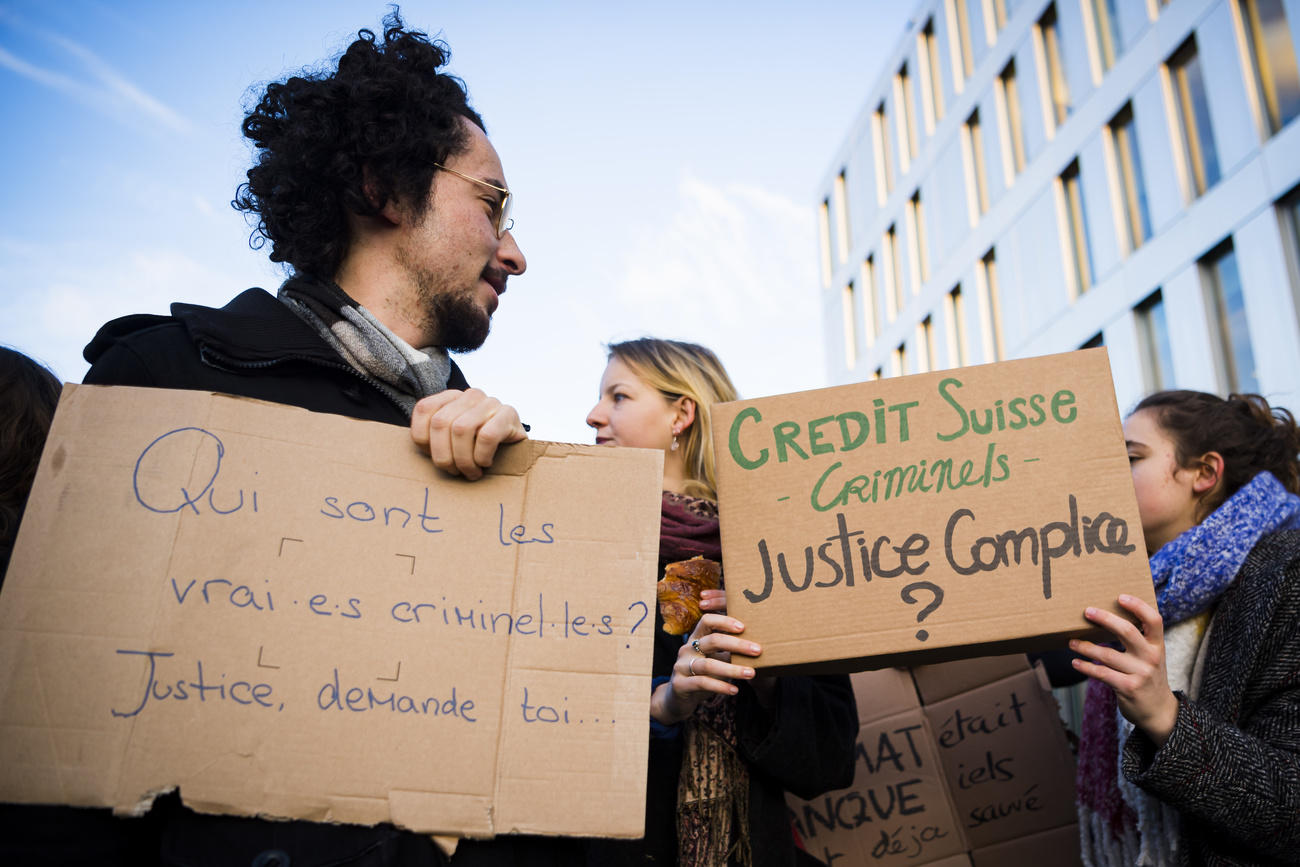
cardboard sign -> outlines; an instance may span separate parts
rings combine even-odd
[[[936,661],[1064,644],[1066,637],[1095,633],[1081,614],[1088,605],[1119,611],[1115,599],[1123,591],[1155,603],[1106,353],[1098,349],[724,404],[713,411],[723,554],[727,566],[728,609],[764,649],[754,665],[775,671],[856,669]]]
[[[1074,795],[1074,766],[1059,713],[1040,669],[1026,671],[925,707],[957,811],[972,848],[979,848],[1075,821],[1076,814]]]
[[[936,859],[962,853],[968,848],[948,795],[934,740],[909,682],[910,699],[894,691],[897,676],[907,679],[906,672],[888,669],[854,675],[854,688],[864,716],[872,719],[861,726],[856,748],[854,785],[807,802],[788,795],[788,805],[795,825],[807,850],[826,864],[883,865],[924,864]],[[900,699],[912,707],[900,710],[896,704],[892,715],[879,716],[879,710]]]
[[[486,478],[471,483],[436,472],[402,428],[198,392],[67,386],[51,432],[0,603],[0,800],[110,807],[142,813],[156,794],[178,787],[185,802],[200,811],[365,824],[389,822],[417,831],[479,836],[514,832],[635,837],[642,835],[662,458],[652,451],[527,442],[504,449]]]
[[[861,723],[854,785],[809,801],[786,796],[791,817],[809,852],[834,867],[870,867],[874,865],[940,865],[955,857],[965,864],[1077,864],[1079,847],[1073,796],[1074,765],[1055,703],[1040,668],[1030,669],[1024,655],[966,660],[910,670],[889,668],[852,675]],[[924,699],[923,680],[931,694],[947,694],[933,703]],[[1042,857],[1016,859],[1029,852]]]

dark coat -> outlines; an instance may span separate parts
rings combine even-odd
[[[791,867],[798,862],[785,795],[787,790],[805,799],[852,785],[859,721],[852,685],[847,675],[777,677],[772,707],[763,707],[748,684],[741,683],[736,700],[737,750],[749,773],[749,830],[754,867]],[[677,790],[684,749],[684,735],[676,730],[668,736],[651,738],[648,760],[646,838],[638,841],[591,841],[586,862],[589,867],[632,867],[636,865],[675,865],[677,861]],[[684,638],[663,632],[663,616],[656,611],[653,675],[656,679],[670,676]],[[661,574],[667,561],[661,552],[659,567]]]
[[[345,361],[286,306],[261,289],[248,289],[220,310],[174,303],[171,317],[137,314],[104,325],[84,353],[92,365],[84,383],[195,389],[250,397],[363,419],[407,426],[406,414]],[[106,810],[13,806],[0,809],[0,864],[181,865],[188,867],[325,867],[389,867],[393,865],[440,865],[448,862],[426,836],[382,826],[327,825],[302,821],[280,822],[198,814],[184,807],[175,794],[160,798],[145,819],[112,819]],[[488,841],[463,841],[455,857],[455,867],[510,865],[565,867],[580,862],[582,840],[507,836]],[[463,375],[453,362],[449,388],[467,388]]]
[[[1267,535],[1252,549],[1235,580],[1221,598],[1213,616],[1199,696],[1194,702],[1179,694],[1179,709],[1173,733],[1160,750],[1138,729],[1127,739],[1122,758],[1124,776],[1181,813],[1184,863],[1195,865],[1300,864],[1300,529]]]
[[[83,381],[93,385],[125,385],[200,390],[249,397],[362,419],[400,425],[409,424],[405,412],[337,354],[319,335],[285,305],[262,289],[249,289],[219,309],[176,303],[169,317],[145,314],[122,317],[103,326],[83,353],[92,366]],[[452,362],[448,388],[460,389],[469,387],[458,367]]]

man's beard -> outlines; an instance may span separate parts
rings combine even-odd
[[[477,349],[485,342],[490,330],[490,316],[476,300],[474,287],[462,292],[434,291],[426,294],[426,286],[420,285],[421,305],[432,321],[435,345],[452,352],[467,352]]]
[[[490,330],[490,315],[477,300],[477,284],[454,290],[429,269],[416,265],[409,256],[400,254],[398,259],[415,286],[415,310],[410,312],[423,333],[433,335],[430,345],[441,347],[451,352],[467,352],[477,349],[485,342]]]

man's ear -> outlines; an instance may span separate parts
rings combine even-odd
[[[394,226],[399,225],[403,222],[406,216],[406,210],[390,195],[379,208],[375,216]],[[368,203],[373,207],[378,206],[380,197],[370,169],[368,165],[363,167],[363,191]]]
[[[1220,453],[1211,451],[1203,455],[1197,460],[1196,475],[1193,482],[1193,491],[1198,494],[1206,494],[1214,490],[1220,483],[1223,477],[1224,461]]]
[[[696,406],[695,402],[692,398],[685,396],[679,396],[674,403],[676,411],[676,423],[680,425],[680,429],[684,431],[691,426],[695,420],[696,412]]]

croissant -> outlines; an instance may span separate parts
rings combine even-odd
[[[660,611],[664,621],[663,630],[670,635],[685,635],[693,629],[701,616],[699,603],[701,589],[718,589],[721,585],[721,563],[698,556],[690,559],[666,564],[664,577],[657,583],[656,593]]]

